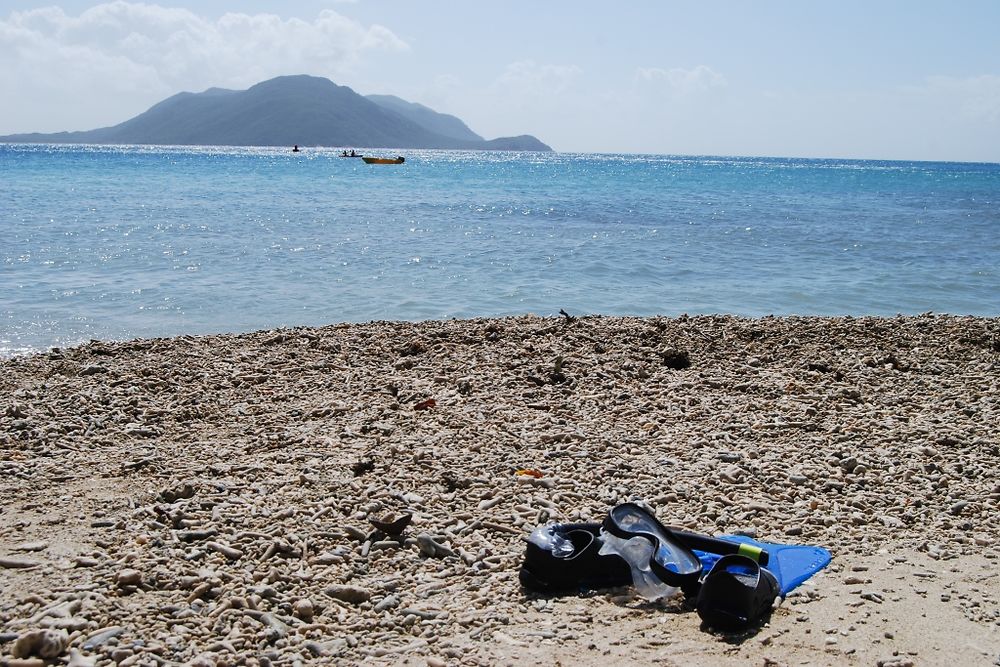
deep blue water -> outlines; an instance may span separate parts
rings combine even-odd
[[[337,157],[337,151],[259,149],[0,145],[0,355],[99,338],[119,339],[379,319],[424,319],[534,313],[673,315],[685,313],[885,315],[939,312],[1000,316],[1000,164],[617,155],[410,151],[403,166],[378,166]]]

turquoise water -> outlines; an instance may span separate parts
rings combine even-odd
[[[337,151],[261,149],[0,145],[0,355],[84,341],[231,331],[378,319],[424,319],[534,313],[677,315],[682,313],[895,315],[928,312],[1000,315],[1000,164],[429,151],[408,153],[404,166],[378,166],[337,157]]]

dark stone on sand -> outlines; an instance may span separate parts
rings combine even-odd
[[[668,348],[659,353],[663,366],[677,370],[681,370],[690,367],[691,363],[688,351],[672,348]]]

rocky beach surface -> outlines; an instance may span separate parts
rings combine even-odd
[[[0,362],[0,665],[286,665],[311,664],[510,665],[528,664],[861,665],[999,664],[1000,645],[1000,319],[928,315],[892,318],[574,317],[348,324],[212,336],[94,343]],[[517,582],[526,536],[540,523],[600,520],[612,505],[641,498],[667,523],[709,533],[741,533],[766,541],[821,545],[833,552],[833,563],[786,598],[763,626],[735,636],[711,632],[681,597],[648,604],[626,588],[553,598],[528,594]]]

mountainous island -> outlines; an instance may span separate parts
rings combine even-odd
[[[361,96],[347,86],[340,86],[325,78],[303,75],[275,77],[241,91],[213,88],[200,93],[183,92],[163,100],[143,113],[115,126],[85,131],[19,134],[0,137],[0,142],[122,144],[268,146],[329,146],[333,147],[547,151],[553,150],[530,134],[487,140],[474,132],[460,119],[390,95]]]

